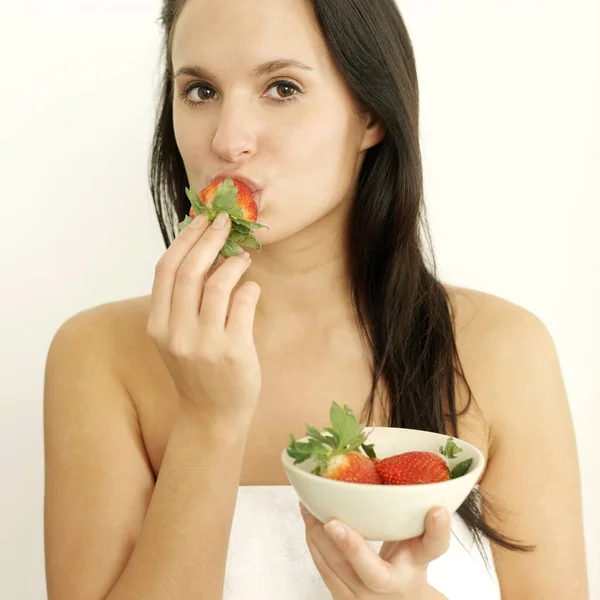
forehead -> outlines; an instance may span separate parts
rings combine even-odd
[[[247,72],[257,64],[270,59],[282,57],[299,60],[317,69],[326,69],[328,64],[327,48],[315,21],[309,0],[187,0],[182,10],[173,32],[172,55],[174,72],[183,65],[201,63],[207,67],[229,69],[236,66]]]

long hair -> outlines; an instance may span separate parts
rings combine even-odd
[[[311,0],[315,18],[336,64],[348,85],[359,108],[376,114],[386,128],[384,140],[366,152],[350,212],[345,244],[350,266],[351,292],[357,322],[371,349],[373,384],[360,422],[370,423],[373,414],[378,383],[383,380],[391,400],[389,406],[382,406],[389,426],[446,433],[459,438],[457,418],[467,411],[475,400],[464,373],[456,347],[453,310],[449,295],[437,277],[423,195],[423,180],[419,133],[419,97],[415,58],[409,35],[394,0]],[[158,220],[167,249],[176,235],[176,224],[184,219],[191,207],[184,191],[188,181],[173,129],[173,78],[171,56],[172,33],[185,0],[164,0],[160,19],[164,32],[164,74],[151,158],[150,185]],[[484,511],[500,520],[499,511],[492,499],[476,486],[457,511],[465,523],[489,568],[483,543],[486,538],[507,549],[524,552],[535,550],[505,536],[485,521]],[[462,411],[457,414],[456,397],[457,384],[464,384],[468,400]],[[429,258],[421,242],[421,232],[428,239]]]

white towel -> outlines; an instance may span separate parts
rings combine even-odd
[[[305,540],[305,526],[298,507],[299,498],[292,486],[241,486],[238,490],[237,502],[233,520],[227,559],[223,600],[331,600],[331,595],[314,564]],[[430,583],[450,600],[500,600],[499,586],[494,572],[488,572],[462,520],[454,514],[453,530],[467,548],[465,549],[453,534],[449,552],[430,564],[428,574]],[[367,541],[377,553],[383,542]],[[489,562],[493,564],[488,548]]]

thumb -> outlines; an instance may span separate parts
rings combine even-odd
[[[451,530],[451,520],[449,512],[445,508],[440,507],[430,510],[426,517],[425,526],[425,531],[421,537],[414,540],[413,553],[413,559],[416,564],[425,565],[445,554],[450,546]]]

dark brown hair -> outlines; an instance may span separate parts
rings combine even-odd
[[[390,406],[382,406],[390,427],[401,427],[445,433],[458,437],[457,417],[467,411],[474,399],[460,363],[455,340],[453,308],[447,292],[436,276],[436,266],[432,251],[427,261],[419,233],[424,232],[432,249],[423,196],[423,181],[419,134],[419,97],[415,58],[409,35],[394,0],[311,0],[314,16],[336,64],[352,92],[359,107],[379,117],[387,132],[383,141],[367,151],[360,175],[346,233],[346,247],[349,259],[352,295],[357,321],[369,344],[373,359],[373,384],[367,404],[367,415],[360,418],[360,422],[371,424],[378,381],[383,381],[391,399]],[[169,247],[176,234],[176,224],[184,219],[191,207],[184,190],[189,184],[173,131],[173,83],[171,44],[174,27],[185,0],[164,0],[160,21],[164,31],[164,68],[160,103],[152,149],[150,185],[165,245]],[[536,547],[523,545],[505,536],[486,522],[482,512],[492,513],[499,521],[499,510],[477,485],[457,511],[466,524],[484,558],[483,537],[514,551],[531,551]],[[456,413],[456,382],[464,384],[469,400],[461,413]]]

